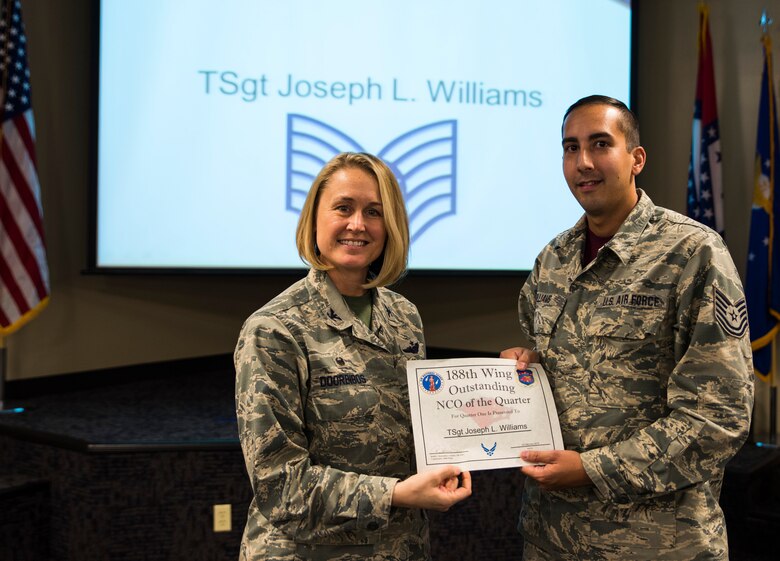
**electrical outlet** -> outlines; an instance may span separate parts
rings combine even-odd
[[[232,528],[231,517],[231,504],[215,504],[213,507],[213,532],[230,532]]]

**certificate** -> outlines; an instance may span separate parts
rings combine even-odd
[[[456,359],[408,361],[407,370],[411,413],[418,472],[430,471],[444,465],[453,464],[472,471],[529,465],[519,458],[520,451],[526,449],[548,450],[564,448],[557,414],[546,374],[540,364],[529,364],[526,370],[518,371],[514,360],[490,358]]]

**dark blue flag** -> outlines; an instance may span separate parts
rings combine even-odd
[[[780,216],[780,201],[775,196],[775,187],[780,159],[777,154],[779,150],[775,96],[772,74],[771,43],[766,33],[763,39],[764,62],[758,120],[753,197],[746,278],[746,294],[755,372],[763,380],[771,383],[774,362],[772,344],[780,326],[780,244],[773,243]]]

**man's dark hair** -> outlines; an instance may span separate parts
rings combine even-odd
[[[584,106],[593,105],[606,105],[614,107],[620,111],[620,119],[618,123],[619,128],[626,138],[626,146],[629,151],[640,145],[640,139],[638,119],[634,113],[622,102],[614,98],[602,95],[592,95],[580,99],[570,106],[564,114],[562,125],[562,130],[568,116],[575,110]]]

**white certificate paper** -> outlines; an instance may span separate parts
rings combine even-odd
[[[548,450],[564,448],[557,414],[546,374],[540,364],[529,364],[526,370],[517,372],[514,360],[490,358],[453,359],[408,361],[407,368],[410,403],[418,473],[429,471],[448,464],[459,465],[462,469],[473,471],[521,466],[529,464],[519,458],[520,451],[525,449]]]

